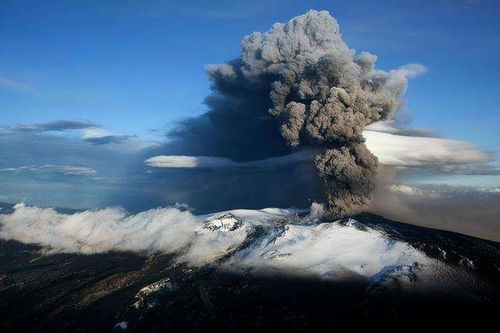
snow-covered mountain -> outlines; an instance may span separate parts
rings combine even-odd
[[[273,327],[294,331],[321,330],[339,328],[378,330],[401,327],[423,316],[451,326],[460,326],[481,320],[481,325],[493,320],[499,305],[500,285],[500,244],[450,232],[435,230],[392,221],[367,213],[340,220],[321,219],[321,208],[317,205],[310,211],[290,209],[236,210],[201,216],[170,208],[152,210],[134,215],[112,209],[71,213],[18,205],[3,208],[0,218],[0,312],[3,318],[0,329],[48,330],[52,329],[98,331],[145,330],[176,331],[180,329],[214,331],[253,331]]]

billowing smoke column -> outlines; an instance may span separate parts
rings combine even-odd
[[[316,175],[305,175],[315,183],[319,175],[324,183],[329,210],[332,214],[340,216],[350,213],[370,200],[378,161],[365,147],[362,132],[364,127],[376,121],[390,118],[401,104],[400,97],[405,91],[408,78],[424,70],[423,66],[413,64],[388,72],[373,69],[377,57],[366,52],[356,55],[342,40],[337,23],[327,12],[311,10],[285,24],[277,23],[266,33],[253,33],[243,39],[241,56],[226,63],[206,66],[212,85],[213,93],[204,100],[210,110],[200,117],[187,120],[168,135],[172,138],[161,154],[221,157],[244,163],[286,155],[306,147],[308,151],[316,151],[315,162]],[[278,185],[270,191],[277,191],[282,186]],[[291,172],[289,177],[298,177]]]
[[[251,103],[243,107],[252,108],[258,113],[263,111],[256,109],[265,107],[268,114],[278,119],[281,136],[290,147],[313,146],[321,148],[315,159],[316,170],[325,183],[329,209],[332,214],[340,216],[347,214],[369,202],[374,185],[373,179],[377,168],[377,158],[366,149],[362,135],[363,127],[376,121],[390,118],[401,104],[400,97],[407,87],[407,78],[423,70],[422,66],[410,65],[389,72],[374,70],[376,56],[366,52],[356,55],[342,40],[337,22],[327,12],[311,10],[304,15],[295,18],[285,24],[277,23],[266,33],[255,32],[243,39],[241,56],[227,63],[207,66],[207,70],[213,84],[214,94],[206,102],[215,112],[221,105]],[[252,96],[256,102],[252,103]]]

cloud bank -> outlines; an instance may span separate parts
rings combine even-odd
[[[416,261],[428,263],[428,259],[424,254],[404,243],[385,238],[383,233],[369,228],[363,230],[357,229],[355,220],[345,224],[330,223],[306,224],[315,216],[307,216],[303,219],[296,217],[296,211],[276,209],[250,210],[237,210],[205,216],[195,216],[188,212],[172,208],[157,208],[129,216],[121,209],[112,208],[68,214],[61,214],[52,209],[30,207],[18,204],[10,214],[0,214],[0,239],[11,239],[43,246],[45,253],[67,252],[88,254],[112,251],[131,251],[146,255],[154,253],[174,253],[176,261],[195,266],[210,264],[229,270],[243,270],[263,274],[291,274],[332,280],[349,276],[370,278],[382,271],[385,267],[397,265],[411,265]],[[262,237],[254,237],[259,232]]]

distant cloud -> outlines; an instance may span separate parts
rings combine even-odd
[[[131,150],[136,151],[157,145],[157,142],[138,139],[135,135],[129,135],[117,134],[104,129],[99,125],[92,122],[81,120],[56,120],[43,123],[25,124],[18,124],[11,126],[0,127],[0,136],[10,135],[41,134],[53,132],[80,131],[83,141],[96,145],[108,145],[110,144],[119,145],[127,150]]]
[[[27,124],[19,124],[8,128],[12,131],[21,132],[41,132],[58,131],[58,132],[70,130],[76,130],[90,128],[98,127],[98,125],[87,121],[71,120],[57,120],[43,123]]]
[[[127,135],[119,135],[105,130],[101,128],[87,128],[82,131],[84,140],[91,143],[96,145],[111,144],[119,144],[124,142],[134,137]]]
[[[3,77],[0,77],[0,89],[13,90],[13,91],[24,92],[32,92],[34,89],[29,85],[22,82]]]
[[[86,141],[96,145],[108,144],[112,143],[114,144],[118,144],[122,143],[130,138],[131,138],[131,136],[125,135],[109,135],[105,136],[92,138],[88,138],[84,139]]]
[[[0,172],[27,172],[48,173],[52,173],[65,175],[70,176],[91,176],[96,174],[96,171],[91,168],[83,166],[69,165],[53,165],[48,164],[44,165],[36,165],[15,167],[5,168],[1,168]]]
[[[123,150],[134,151],[139,151],[143,149],[150,148],[158,145],[156,141],[143,140],[134,135],[128,135],[118,134],[111,132],[99,127],[93,128],[86,128],[81,131],[84,141],[96,146],[103,145],[109,145]]]

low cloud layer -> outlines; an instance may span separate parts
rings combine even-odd
[[[182,212],[176,209],[156,209],[129,216],[122,210],[114,208],[94,211],[86,211],[69,215],[56,213],[56,210],[25,206],[21,204],[15,206],[14,212],[9,215],[0,215],[0,222],[2,226],[0,233],[3,239],[13,239],[28,243],[37,243],[47,247],[49,251],[60,252],[94,253],[112,251],[119,251],[154,252],[158,251],[168,253],[176,251],[187,245],[197,226],[196,220],[189,212]]]
[[[317,208],[313,209],[312,214],[303,218],[297,217],[294,210],[267,209],[259,210],[238,210],[206,216],[195,216],[188,212],[172,208],[153,209],[134,215],[128,215],[120,209],[112,208],[68,214],[61,214],[52,209],[46,209],[16,205],[11,214],[0,214],[0,238],[42,245],[46,253],[64,252],[90,254],[112,251],[132,251],[140,254],[163,253],[175,253],[175,261],[195,265],[215,264],[224,269],[269,274],[291,274],[332,280],[349,276],[371,278],[388,266],[401,265],[411,265],[416,261],[422,264],[432,263],[424,254],[402,242],[387,239],[383,233],[369,228],[363,230],[357,229],[354,220],[344,225],[332,223],[310,224],[316,217]],[[258,232],[261,236],[255,237]]]

